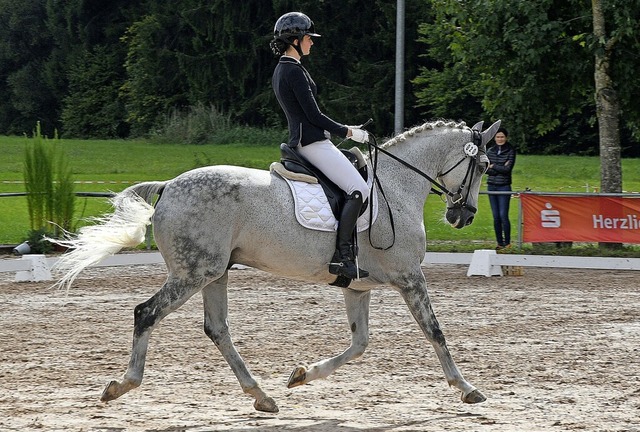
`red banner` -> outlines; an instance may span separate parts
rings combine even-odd
[[[523,217],[523,242],[602,242],[625,243],[640,243],[640,198],[589,196],[571,196],[537,195],[522,193],[521,197]]]

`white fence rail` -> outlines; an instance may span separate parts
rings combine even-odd
[[[469,265],[467,276],[481,275],[486,276],[503,275],[502,266],[534,267],[567,268],[611,270],[640,270],[640,258],[581,257],[573,256],[522,255],[510,254],[497,254],[495,250],[477,250],[472,253],[426,253],[422,264],[460,264]]]
[[[20,258],[4,259],[0,260],[0,273],[5,272],[16,272],[15,281],[43,281],[52,280],[51,269],[57,261],[58,257],[46,257],[45,255],[33,254],[24,255]],[[104,259],[104,260],[92,267],[104,267],[130,265],[156,264],[164,262],[159,252],[146,252],[144,253],[129,253],[113,255]]]
[[[616,258],[532,255],[498,254],[493,250],[477,250],[473,253],[446,253],[426,252],[422,265],[443,264],[449,264],[468,265],[467,276],[503,276],[503,266],[568,268],[616,270],[640,270],[640,258]],[[59,258],[33,254],[20,257],[0,260],[0,273],[15,272],[15,281],[43,281],[52,280],[51,269]],[[157,264],[163,262],[160,252],[145,252],[143,253],[127,253],[110,256],[94,267],[101,267],[132,265]]]

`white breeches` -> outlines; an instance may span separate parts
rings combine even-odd
[[[368,197],[369,191],[368,186],[358,171],[342,153],[329,139],[302,146],[298,146],[298,151],[328,178],[349,195],[356,191],[361,192],[364,201]]]

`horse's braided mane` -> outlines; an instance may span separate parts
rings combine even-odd
[[[404,132],[385,142],[381,147],[384,148],[392,146],[400,142],[404,141],[408,138],[425,131],[432,130],[439,128],[451,128],[464,129],[467,127],[465,122],[458,122],[451,120],[437,120],[435,121],[427,122],[419,126],[414,127]]]

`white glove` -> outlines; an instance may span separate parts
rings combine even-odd
[[[369,138],[368,133],[366,130],[354,128],[351,130],[352,136],[349,138],[355,142],[364,143],[368,142]]]

